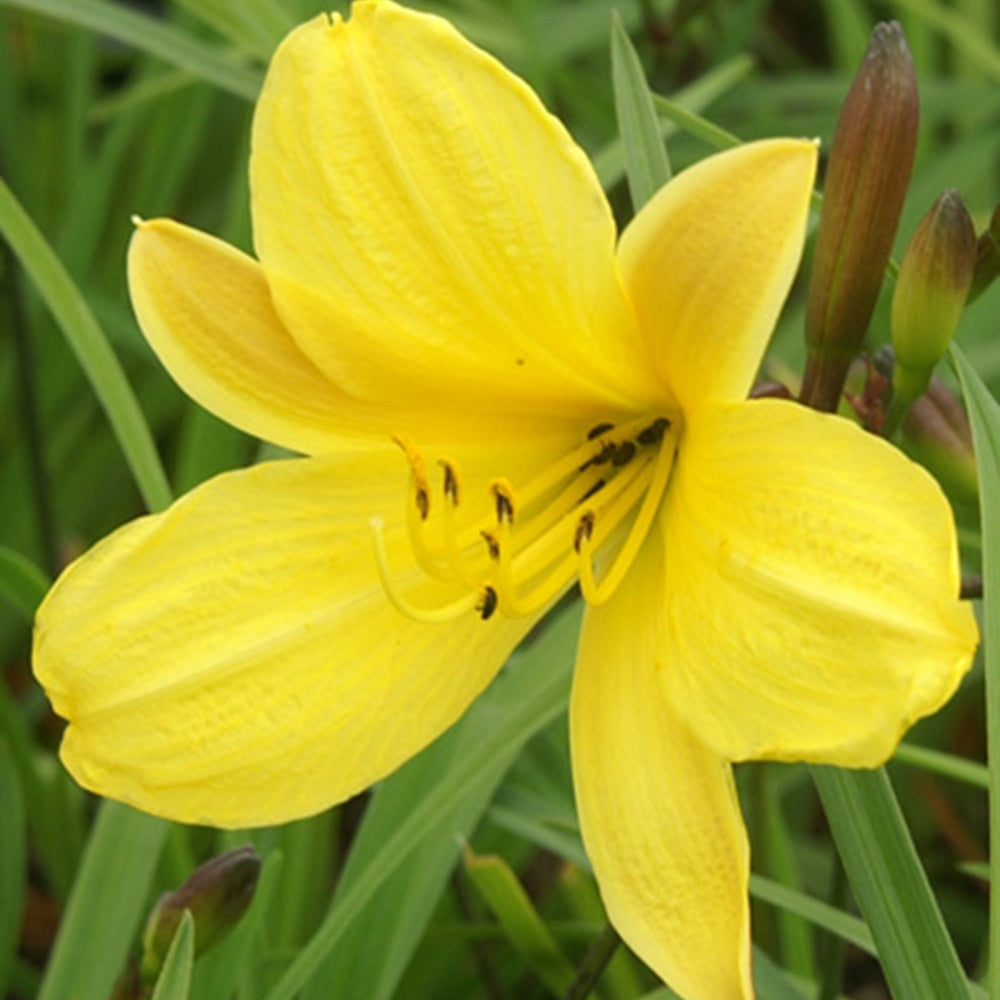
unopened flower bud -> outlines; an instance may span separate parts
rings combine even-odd
[[[989,227],[979,238],[977,245],[975,271],[967,301],[972,303],[1000,273],[1000,203],[993,211]]]
[[[201,954],[228,933],[237,923],[252,901],[261,868],[260,859],[253,846],[245,845],[217,856],[200,867],[176,890],[162,895],[150,915],[143,936],[142,979],[147,983],[156,977],[164,961],[171,942],[185,910],[190,911],[195,922],[195,946],[197,954]]]
[[[892,299],[891,331],[895,357],[893,392],[900,405],[907,406],[926,390],[934,368],[948,348],[962,313],[973,275],[976,256],[976,237],[971,219],[958,193],[951,189],[942,194],[917,228],[905,252]]]
[[[901,212],[916,149],[918,118],[917,78],[901,26],[895,22],[877,24],[862,63],[847,96],[836,129],[829,158],[807,306],[806,335],[809,356],[801,394],[802,401],[817,409],[834,411],[838,406],[848,367],[860,348],[881,287]]]
[[[974,501],[978,495],[978,482],[971,430],[965,411],[956,396],[940,378],[934,375],[927,390],[911,407],[903,423],[903,431],[917,457],[935,476],[956,500]]]

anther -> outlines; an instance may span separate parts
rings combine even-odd
[[[637,449],[636,444],[632,441],[625,441],[615,446],[611,459],[612,465],[617,468],[625,465],[635,456]]]
[[[496,510],[496,516],[498,524],[513,524],[515,509],[513,492],[509,484],[503,480],[493,481],[490,488],[494,498]]]
[[[439,460],[439,464],[442,468],[444,473],[443,490],[444,494],[454,507],[458,507],[460,498],[460,487],[458,473],[454,466],[446,460]]]
[[[486,585],[479,602],[477,603],[476,608],[482,620],[488,620],[494,613],[498,606],[498,596],[496,591],[492,586]]]
[[[584,502],[592,497],[602,489],[606,484],[606,480],[602,478],[596,481],[583,495],[580,499],[580,502]]]
[[[421,520],[425,521],[428,519],[430,508],[430,497],[428,491],[421,484],[417,484],[416,489],[415,498],[416,504]]]
[[[498,539],[489,531],[483,530],[480,533],[486,544],[490,558],[494,561],[498,561],[500,554],[500,547]]]
[[[593,440],[599,437],[603,434],[611,430],[615,427],[612,423],[605,422],[596,425],[589,430],[587,434],[587,440]]]
[[[578,555],[585,541],[589,541],[593,532],[595,521],[595,514],[591,511],[587,511],[581,517],[576,527],[574,535],[574,550]]]
[[[660,417],[651,424],[639,432],[636,439],[639,444],[645,446],[656,444],[661,441],[665,432],[670,427],[670,420],[664,417]]]

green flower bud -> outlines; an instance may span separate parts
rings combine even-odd
[[[988,229],[980,237],[977,244],[975,271],[967,301],[971,303],[978,297],[1000,273],[1000,203],[994,209]]]
[[[903,431],[916,456],[936,477],[955,499],[974,502],[978,496],[978,480],[971,431],[965,411],[956,396],[940,378],[934,375],[926,392],[914,402],[903,422]]]
[[[808,359],[801,395],[802,401],[818,410],[836,411],[849,365],[861,347],[889,258],[915,156],[918,122],[917,82],[912,60],[898,22],[877,24],[863,61],[846,98],[831,146],[807,305],[806,328]]]
[[[226,935],[238,922],[252,901],[260,872],[261,862],[253,846],[246,845],[221,854],[201,866],[176,890],[162,895],[150,915],[143,935],[142,980],[148,984],[158,975],[174,935],[185,910],[190,911],[195,921],[195,940],[196,954],[201,954]]]
[[[893,296],[891,311],[891,331],[895,357],[893,392],[900,405],[907,406],[926,390],[934,368],[948,348],[962,313],[973,276],[976,258],[976,237],[971,219],[958,193],[950,189],[942,194],[917,228],[905,252]]]

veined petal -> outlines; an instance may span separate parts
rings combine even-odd
[[[143,333],[173,378],[195,400],[226,421],[254,435],[302,452],[326,451],[340,443],[352,415],[343,413],[343,394],[337,391],[295,344],[272,307],[269,290],[257,262],[222,241],[167,219],[140,222],[129,247],[128,270],[131,298]]]
[[[663,552],[647,544],[618,592],[606,605],[587,609],[574,682],[570,713],[574,784],[583,838],[611,920],[628,945],[686,1000],[742,1000],[753,996],[749,973],[748,846],[729,766],[690,731],[665,699],[658,682],[656,628],[663,600]]]
[[[618,253],[622,274],[659,377],[667,384],[683,409],[690,410],[706,402],[745,399],[789,289],[801,255],[817,157],[815,142],[781,139],[750,143],[708,158],[675,177],[639,213],[623,233]]]
[[[275,310],[260,263],[219,239],[164,218],[140,223],[129,248],[129,283],[132,300],[143,333],[173,378],[192,398],[221,418],[254,435],[303,453],[323,453],[387,442],[392,436],[405,435],[423,443],[513,439],[528,436],[536,441],[560,430],[556,421],[541,422],[516,414],[483,420],[453,407],[447,398],[437,407],[400,407],[392,401],[375,405],[351,396],[324,376],[298,347]],[[325,326],[330,338],[351,339],[352,331]]]
[[[971,606],[960,601],[956,538],[950,507],[932,478],[893,447],[844,420],[783,401],[761,400],[704,410],[689,421],[661,525],[668,580],[660,643],[661,677],[669,699],[699,736],[726,758],[804,759],[853,766],[876,766],[890,755],[905,729],[948,699],[972,661],[978,638]]]
[[[69,720],[61,755],[71,773],[87,788],[177,820],[224,826],[271,824],[314,813],[363,789],[413,755],[456,719],[496,672],[532,620],[481,619],[473,610],[446,625],[416,624],[387,602],[376,568],[368,517],[381,514],[387,519],[389,557],[401,586],[411,586],[418,575],[398,521],[407,476],[402,461],[377,451],[348,457],[284,460],[220,476],[184,497],[162,515],[143,518],[119,530],[70,567],[45,600],[37,618],[34,667],[57,712]]]
[[[305,352],[340,386],[366,400],[439,407],[444,399],[476,412],[592,412],[595,400],[605,407],[652,399],[648,369],[639,359],[640,342],[614,270],[614,222],[591,166],[565,130],[524,83],[460,36],[445,20],[388,3],[354,3],[350,20],[321,16],[292,32],[275,53],[255,115],[251,161],[252,206],[256,247],[280,314]]]

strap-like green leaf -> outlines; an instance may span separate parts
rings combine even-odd
[[[637,212],[670,177],[670,166],[650,92],[638,57],[617,13],[613,20],[611,39],[612,77],[617,118],[623,142],[627,177],[633,208]]]
[[[147,895],[168,827],[167,823],[113,802],[103,802],[91,835],[49,962],[38,1000],[106,1000],[126,958],[147,901]]]
[[[984,674],[986,698],[985,708],[988,748],[991,892],[990,897],[989,953],[990,958],[988,978],[990,997],[1000,997],[1000,608],[996,599],[1000,590],[1000,525],[997,521],[997,513],[1000,508],[1000,407],[961,350],[953,343],[951,355],[960,379],[972,429],[979,482],[982,540]]]
[[[862,912],[870,928],[894,1000],[927,1000],[938,997],[959,1000],[970,996],[970,984],[966,980],[885,770],[855,771],[831,767],[814,767],[812,771],[834,838]]]
[[[504,937],[555,997],[562,996],[573,982],[575,975],[574,967],[560,949],[514,872],[501,857],[494,855],[477,855],[467,848],[465,855],[465,870],[473,884],[497,921]]]
[[[182,917],[167,953],[164,964],[157,981],[151,1000],[187,1000],[190,989],[195,947],[195,925],[190,911],[185,911]]]
[[[65,268],[33,221],[0,178],[0,236],[6,239],[57,322],[86,374],[110,422],[145,502],[150,510],[161,510],[170,503],[171,492],[148,425],[116,356],[85,300]]]

